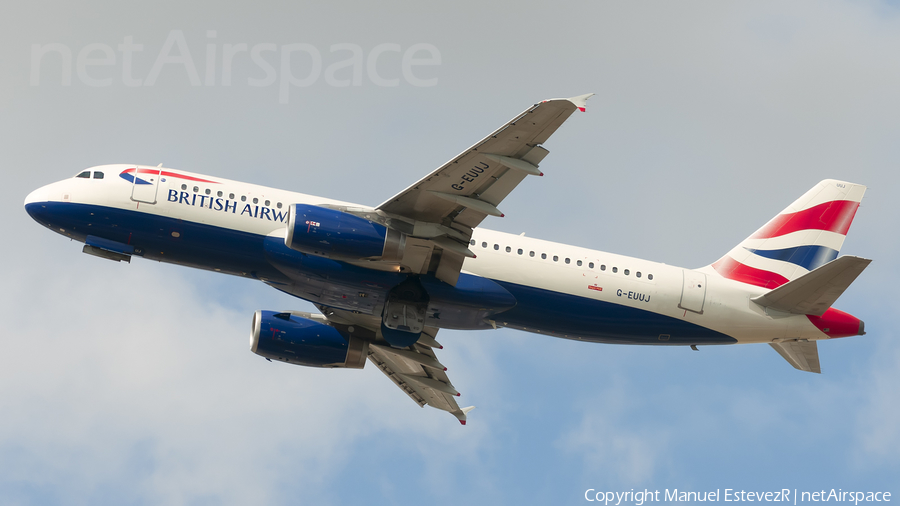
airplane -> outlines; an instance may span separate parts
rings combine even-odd
[[[820,373],[817,341],[865,334],[863,321],[831,306],[872,260],[838,254],[867,187],[831,179],[820,182],[713,264],[691,269],[481,228],[487,216],[504,217],[498,206],[527,176],[543,176],[540,165],[549,152],[542,144],[577,110],[584,111],[589,95],[540,101],[420,180],[373,208],[361,205],[158,166],[120,164],[91,167],[70,178],[41,187],[27,196],[24,208],[34,220],[61,235],[84,243],[83,253],[126,263],[134,256],[254,279],[315,305],[320,313],[260,310],[252,315],[251,351],[267,359],[311,367],[363,368],[368,360],[418,404],[447,411],[465,425],[470,407],[459,408],[457,391],[434,351],[443,348],[436,339],[439,329],[482,330],[509,328],[586,342],[680,346],[768,343],[796,369]]]

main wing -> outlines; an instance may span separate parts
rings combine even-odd
[[[593,93],[571,98],[546,100],[532,106],[500,128],[417,182],[378,206],[377,210],[390,219],[392,227],[399,229],[409,236],[401,263],[408,272],[423,274],[433,270],[437,278],[455,286],[464,259],[475,255],[467,248],[472,232],[488,215],[504,216],[497,206],[527,175],[543,175],[537,166],[549,152],[541,146],[576,109],[584,111],[587,100]]]
[[[438,329],[430,327],[426,327],[419,339],[414,345],[404,348],[395,348],[378,339],[368,347],[368,359],[415,402],[421,407],[427,405],[451,413],[465,426],[467,414],[474,406],[460,408],[455,399],[461,395],[451,383],[446,373],[446,369],[437,359],[434,350],[443,348],[435,339]],[[368,329],[378,337],[381,319],[367,315],[317,306],[327,319],[338,327],[351,325]]]
[[[504,216],[496,206],[528,175],[543,175],[537,166],[549,152],[541,146],[575,110],[584,110],[586,101],[593,93],[576,97],[546,100],[529,108],[506,124],[417,182],[380,205],[376,210],[381,223],[406,235],[400,266],[403,272],[414,274],[432,273],[439,279],[453,285],[457,282],[464,259],[475,255],[467,248],[472,232],[488,215]],[[435,339],[438,328],[425,327],[416,343],[405,348],[392,347],[383,339],[381,318],[377,315],[336,309],[318,305],[319,309],[333,325],[365,329],[375,340],[368,346],[368,359],[420,406],[428,405],[451,413],[464,425],[471,407],[460,408],[455,399],[460,395],[450,382],[445,368],[437,359],[434,350],[442,348]],[[350,212],[361,212],[372,220],[371,210],[341,209]]]

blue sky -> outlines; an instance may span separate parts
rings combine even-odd
[[[900,492],[900,348],[893,318],[897,311],[898,160],[900,156],[900,15],[895,2],[834,2],[603,2],[332,3],[319,5],[99,2],[82,5],[47,1],[4,7],[0,22],[0,144],[2,148],[5,290],[0,291],[0,504],[485,504],[582,504],[586,489],[832,489]],[[310,305],[250,281],[139,260],[129,265],[101,261],[32,222],[21,206],[27,192],[101,163],[157,164],[376,206],[542,98],[598,94],[548,141],[543,178],[527,179],[504,203],[505,218],[485,221],[489,228],[696,268],[714,261],[821,179],[837,177],[870,186],[842,252],[875,259],[836,305],[866,321],[867,336],[821,343],[822,376],[797,372],[767,346],[657,348],[583,344],[512,331],[441,332],[442,358],[466,404],[476,405],[465,428],[444,412],[419,408],[375,369],[326,371],[269,363],[248,351],[249,322],[255,309],[311,309]],[[289,44],[307,44],[322,57],[321,75],[304,87],[290,87],[282,104],[280,50]],[[383,43],[400,46],[362,70],[359,86],[334,86],[324,70],[346,57],[330,50],[336,44],[354,44],[366,58]],[[195,87],[184,64],[164,64],[152,85],[145,85],[168,38],[182,35],[201,83]],[[434,86],[414,86],[402,73],[402,51],[423,43],[440,53],[440,63],[414,68],[419,79],[437,79]],[[64,86],[60,58],[54,52],[42,61],[38,83],[33,81],[32,45],[63,44],[73,55],[71,84]],[[113,50],[115,63],[78,69],[77,56],[88,44]],[[277,50],[260,53],[276,72],[273,85],[250,85],[267,74],[248,57],[250,48],[263,44]],[[249,49],[235,56],[230,87],[222,84],[221,52],[243,42]],[[129,87],[119,46],[128,38],[144,47],[133,58]],[[291,73],[310,76],[310,53],[295,53]],[[216,49],[215,81],[205,86],[207,45]],[[398,86],[381,86],[378,79],[398,79]]]

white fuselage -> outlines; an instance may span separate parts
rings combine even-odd
[[[615,254],[479,228],[474,233],[469,247],[477,256],[465,260],[462,271],[499,282],[505,286],[523,287],[538,293],[577,297],[579,302],[603,302],[603,308],[632,308],[649,317],[659,316],[691,324],[729,336],[737,342],[776,342],[786,339],[828,339],[806,316],[768,311],[749,300],[769,290],[720,277],[709,267],[693,270]],[[108,165],[89,169],[105,173],[103,179],[73,178],[48,185],[27,196],[26,205],[84,205],[139,214],[151,220],[173,219],[208,226],[210,230],[264,237],[284,234],[288,205],[295,203],[364,207],[340,201],[181,171],[160,179],[154,198],[140,197],[144,202],[133,200],[134,185],[119,175],[132,165]],[[145,251],[143,256],[251,277],[248,268],[203,263],[202,259],[183,262],[169,259],[167,251]],[[494,324],[577,339],[580,335],[547,327],[536,329],[515,321],[507,321],[503,312],[495,316]],[[52,218],[40,218],[31,215],[57,232],[81,240],[91,232],[83,224],[76,230],[57,225]],[[591,318],[590,314],[569,315],[557,308],[544,319]],[[173,248],[202,238],[184,237],[176,230],[172,230]],[[669,344],[665,335],[660,333],[657,344]],[[628,313],[628,318],[639,319],[638,313]],[[128,227],[127,222],[111,226]]]

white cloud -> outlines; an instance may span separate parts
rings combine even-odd
[[[70,247],[66,263],[54,262],[54,248],[36,252],[32,260],[48,267],[11,273],[0,316],[0,333],[8,337],[0,363],[0,392],[5,414],[0,423],[0,474],[17,483],[68,491],[74,502],[95,503],[97,496],[110,491],[154,503],[189,504],[205,500],[228,504],[291,502],[284,490],[296,490],[317,503],[333,501],[326,491],[341,483],[360,447],[381,447],[386,454],[384,473],[394,464],[389,456],[398,453],[426,463],[416,475],[434,490],[450,492],[460,461],[477,470],[479,452],[490,432],[491,411],[463,428],[448,414],[430,408],[420,409],[372,366],[362,371],[314,369],[267,362],[248,351],[249,320],[253,310],[227,310],[214,298],[203,297],[206,287],[178,275],[181,270],[137,259],[129,266],[77,254],[77,247]],[[463,385],[486,376],[471,368],[485,365],[488,359],[474,342],[460,341],[442,357]],[[26,305],[14,302],[16,295],[30,291],[32,286],[42,286],[40,304]],[[254,282],[235,279],[232,286],[239,288]],[[292,305],[291,298],[282,298],[282,305]],[[459,338],[448,333],[445,343]],[[51,237],[50,245],[64,242]]]
[[[583,474],[596,480],[602,477],[603,482],[612,486],[619,484],[633,486],[652,482],[658,475],[661,462],[669,451],[670,428],[661,428],[657,423],[635,422],[636,414],[642,407],[642,401],[632,400],[623,385],[618,384],[604,389],[604,393],[588,402],[577,427],[567,431],[558,439],[557,444],[560,449],[584,461]]]
[[[854,436],[857,465],[863,468],[895,463],[900,451],[900,391],[897,387],[900,382],[900,351],[896,343],[896,335],[892,332],[886,332],[881,337],[878,348],[879,352],[872,360],[860,386],[863,404],[857,418],[857,424]]]
[[[86,494],[124,479],[133,480],[146,496],[167,504],[189,503],[209,495],[228,503],[243,504],[269,497],[275,484],[286,476],[277,468],[288,465],[301,483],[313,486],[344,464],[349,446],[385,422],[369,413],[372,402],[363,395],[391,395],[395,392],[359,389],[364,372],[315,370],[267,363],[247,350],[248,314],[226,311],[177,278],[164,279],[153,264],[123,266],[88,258],[90,266],[74,257],[69,264],[86,265],[87,278],[58,275],[69,268],[52,267],[41,273],[29,272],[21,278],[44,287],[41,304],[28,307],[5,305],[2,333],[21,337],[8,341],[0,370],[0,393],[7,414],[0,423],[0,452],[17,450],[22,458],[5,462],[25,467],[4,470],[4,474],[17,473],[21,482],[65,481]],[[371,424],[348,423],[359,410],[368,415]]]

